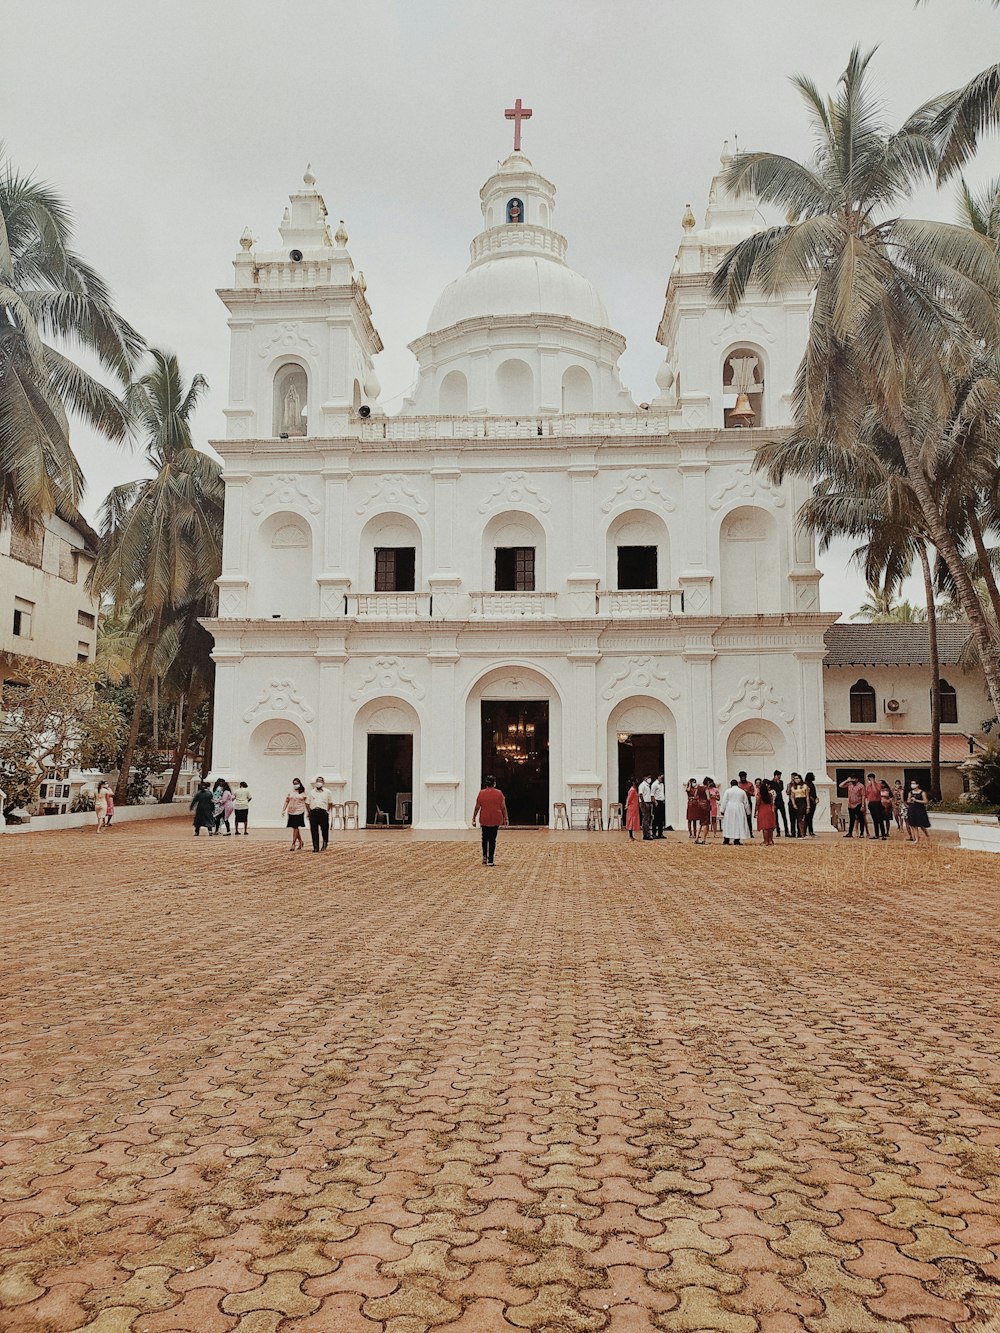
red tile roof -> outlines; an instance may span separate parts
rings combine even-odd
[[[854,762],[917,765],[930,765],[930,733],[896,733],[853,731],[826,731],[826,751],[828,763],[849,763]],[[969,737],[962,733],[950,733],[941,736],[941,763],[960,764],[970,758]],[[977,753],[983,748],[975,741]]]

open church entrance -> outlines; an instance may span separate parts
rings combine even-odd
[[[389,825],[409,825],[412,821],[413,764],[413,734],[369,733],[367,740],[367,802],[366,821],[368,825],[385,824],[387,815]]]
[[[495,775],[498,787],[505,793],[510,824],[535,826],[548,824],[549,794],[549,701],[523,701],[485,700],[481,702],[482,776]]]
[[[634,778],[637,785],[646,777],[655,777],[664,772],[664,735],[660,733],[618,733],[618,799],[624,807],[630,784]]]

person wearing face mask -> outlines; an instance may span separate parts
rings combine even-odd
[[[334,803],[332,795],[325,785],[325,779],[318,775],[305,795],[312,842],[312,849],[314,853],[327,850],[328,846],[331,809]]]

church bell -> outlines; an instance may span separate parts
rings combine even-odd
[[[737,397],[736,404],[729,414],[730,419],[734,419],[748,426],[752,425],[755,414],[746,392],[740,392]]]

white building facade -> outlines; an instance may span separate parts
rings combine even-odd
[[[466,826],[483,774],[496,773],[516,824],[551,824],[554,806],[598,798],[605,807],[623,799],[629,777],[665,773],[668,822],[682,826],[685,779],[814,769],[825,801],[823,684],[824,630],[836,617],[820,612],[813,543],[795,528],[800,482],[776,487],[749,466],[759,436],[733,408],[749,402],[755,422],[773,430],[790,422],[790,395],[808,324],[809,292],[769,303],[751,293],[735,317],[711,304],[710,275],[727,247],[759,226],[754,209],[730,198],[716,178],[703,230],[687,214],[658,336],[666,351],[653,402],[637,407],[618,377],[623,342],[592,284],[566,265],[567,240],[554,229],[555,187],[516,151],[480,191],[484,227],[472,241],[470,266],[438,299],[426,332],[410,344],[419,365],[415,388],[397,417],[380,412],[374,358],[382,347],[342,223],[333,235],[310,173],[284,215],[281,251],[258,255],[246,234],[231,287],[219,292],[230,313],[232,346],[227,438],[214,444],[225,462],[226,524],[218,619],[211,622],[217,668],[215,761],[219,773],[250,783],[258,822],[276,822],[291,778],[323,775],[341,800],[358,800],[362,818],[441,828]]]

